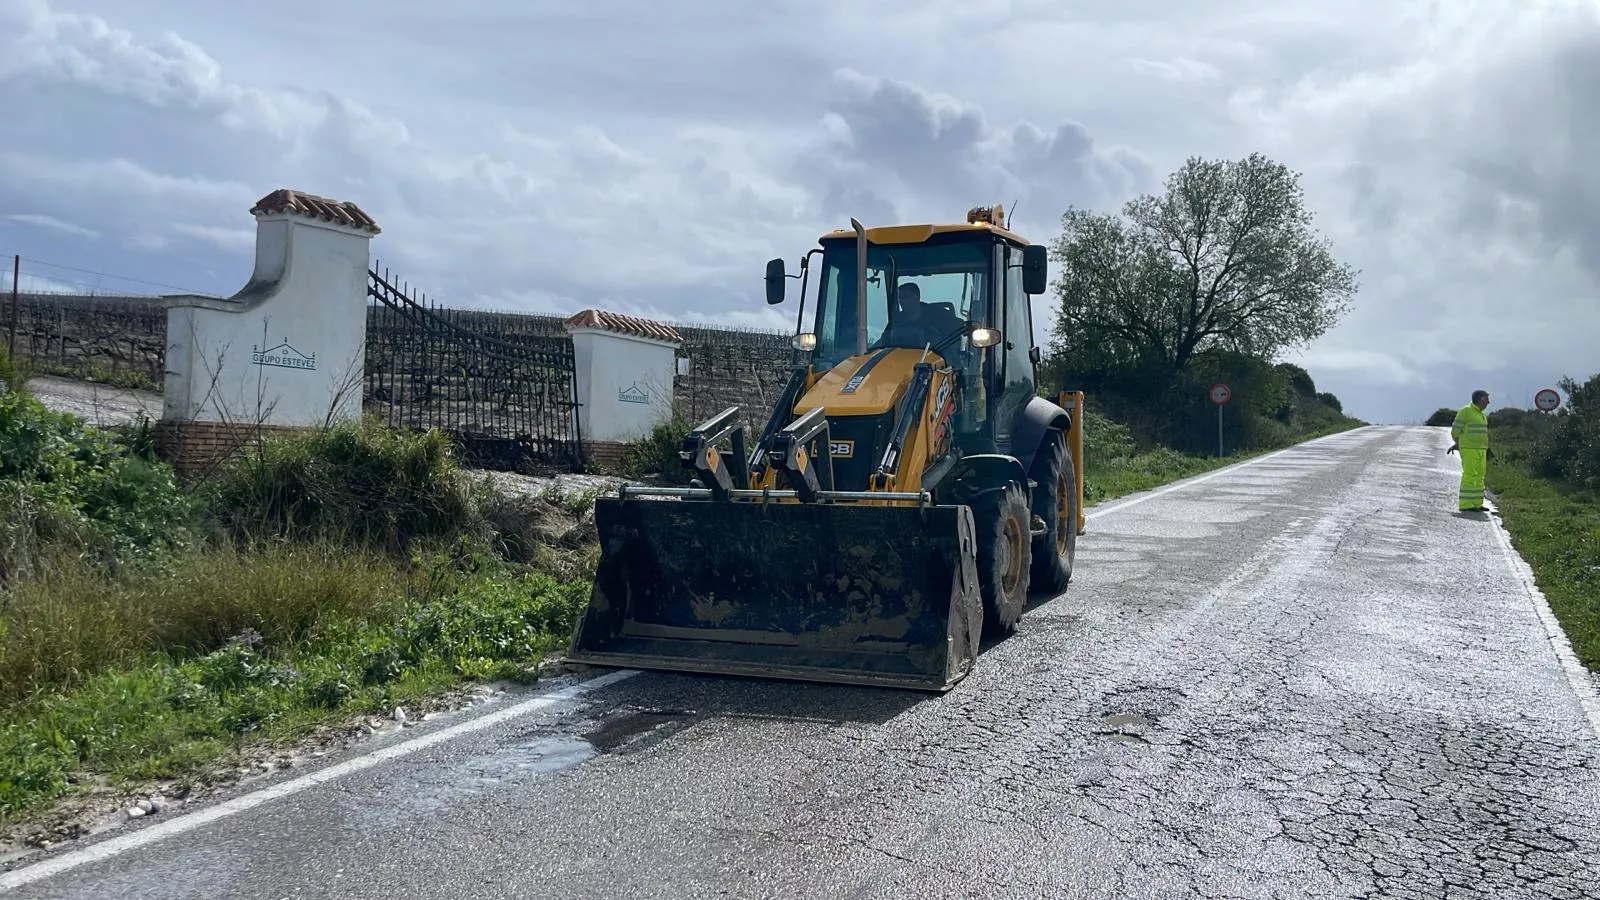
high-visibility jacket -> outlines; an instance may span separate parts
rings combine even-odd
[[[1468,404],[1457,411],[1451,429],[1452,437],[1461,449],[1487,449],[1489,445],[1489,430],[1487,418],[1482,410],[1474,404]]]

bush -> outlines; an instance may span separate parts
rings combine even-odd
[[[642,437],[628,445],[622,464],[623,473],[632,479],[651,475],[668,484],[687,485],[693,474],[684,467],[678,454],[684,437],[695,425],[675,413],[669,420],[658,424]]]
[[[1441,407],[1434,412],[1426,421],[1425,425],[1431,427],[1448,427],[1452,426],[1457,412],[1454,408]]]
[[[1576,486],[1593,490],[1600,489],[1600,374],[1596,374],[1581,385],[1571,378],[1562,379],[1561,386],[1568,396],[1568,403],[1555,417],[1546,432],[1538,441],[1533,452],[1536,472],[1546,477],[1560,478]]]
[[[1082,438],[1085,460],[1108,461],[1131,457],[1139,450],[1131,431],[1126,425],[1113,421],[1105,415],[1091,409],[1085,409],[1082,413]]]
[[[87,425],[75,416],[50,410],[21,390],[7,388],[0,396],[0,584],[36,573],[64,556],[88,558],[114,566],[156,560],[191,542],[189,527],[195,509],[166,466],[145,458],[107,432]]]
[[[484,542],[491,532],[481,512],[484,496],[474,491],[454,456],[450,441],[438,431],[419,434],[388,428],[369,420],[359,423],[342,423],[306,436],[271,438],[224,464],[206,487],[209,514],[233,537],[249,541],[265,536],[303,541],[329,540],[405,554],[418,539],[439,544],[463,539]]]
[[[1150,367],[1098,372],[1076,371],[1059,358],[1046,365],[1049,381],[1083,389],[1093,400],[1095,411],[1126,425],[1140,451],[1167,446],[1192,455],[1216,455],[1218,410],[1206,398],[1209,385],[1222,381],[1232,389],[1232,399],[1221,411],[1227,451],[1272,449],[1331,428],[1361,424],[1345,415],[1337,395],[1317,391],[1315,382],[1304,369],[1289,363],[1272,364],[1244,353],[1217,350],[1196,355],[1185,369],[1176,373]]]

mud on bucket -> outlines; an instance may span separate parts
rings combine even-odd
[[[979,648],[983,609],[976,580],[972,515],[965,506],[897,507],[854,505],[600,498],[595,511],[601,555],[589,606],[575,633],[569,660],[592,664],[888,686],[941,691],[969,673]]]

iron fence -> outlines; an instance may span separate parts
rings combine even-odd
[[[438,429],[456,441],[468,465],[507,471],[531,472],[582,468],[583,454],[577,419],[575,365],[572,341],[564,334],[526,317],[436,307],[423,295],[374,267],[369,274],[364,407],[394,426],[417,430]]]

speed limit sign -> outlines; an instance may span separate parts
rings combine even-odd
[[[1211,386],[1209,390],[1209,398],[1212,403],[1219,406],[1223,405],[1229,402],[1231,398],[1231,389],[1225,384],[1219,383]]]
[[[1534,398],[1535,408],[1545,412],[1552,412],[1561,406],[1561,397],[1555,390],[1547,388],[1537,392]]]

